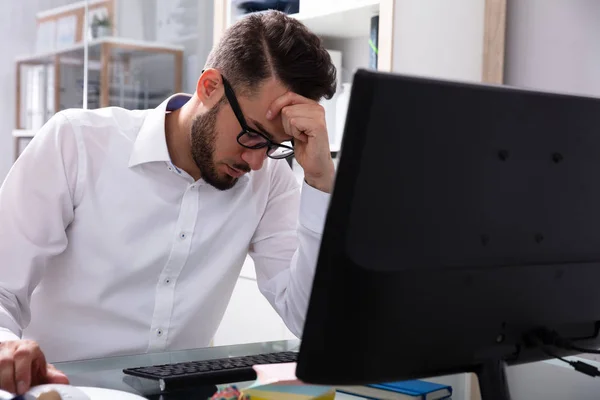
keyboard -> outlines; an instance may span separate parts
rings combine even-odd
[[[272,353],[196,361],[122,369],[125,374],[159,381],[161,391],[203,385],[212,385],[248,381],[252,381],[257,378],[252,366],[259,364],[270,364],[296,362],[298,353],[290,351]]]

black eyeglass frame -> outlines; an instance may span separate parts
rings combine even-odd
[[[225,95],[242,129],[242,131],[237,135],[237,143],[246,148],[253,149],[257,149],[266,148],[266,153],[269,158],[276,159],[285,159],[294,155],[294,148],[283,144],[275,143],[264,134],[248,126],[236,97],[235,93],[226,78],[222,76]],[[240,139],[247,133],[250,133],[258,135],[266,141],[254,146],[249,146],[242,143]],[[272,153],[279,148],[286,149],[292,151],[288,154],[284,154],[281,156],[272,156]],[[293,147],[293,137],[291,140],[292,145]]]

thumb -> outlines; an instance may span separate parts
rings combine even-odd
[[[63,384],[70,384],[69,380],[65,374],[57,369],[53,366],[52,365],[48,365],[47,370],[47,377],[48,383]]]

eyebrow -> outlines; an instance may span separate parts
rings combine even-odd
[[[274,138],[274,136],[267,131],[262,124],[255,120],[251,118],[248,119],[257,127],[257,128],[260,132],[266,136],[272,141],[276,143],[277,143]]]

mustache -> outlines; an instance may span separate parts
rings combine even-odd
[[[251,171],[251,169],[248,164],[233,164],[232,166],[236,169],[243,172],[247,173]]]

